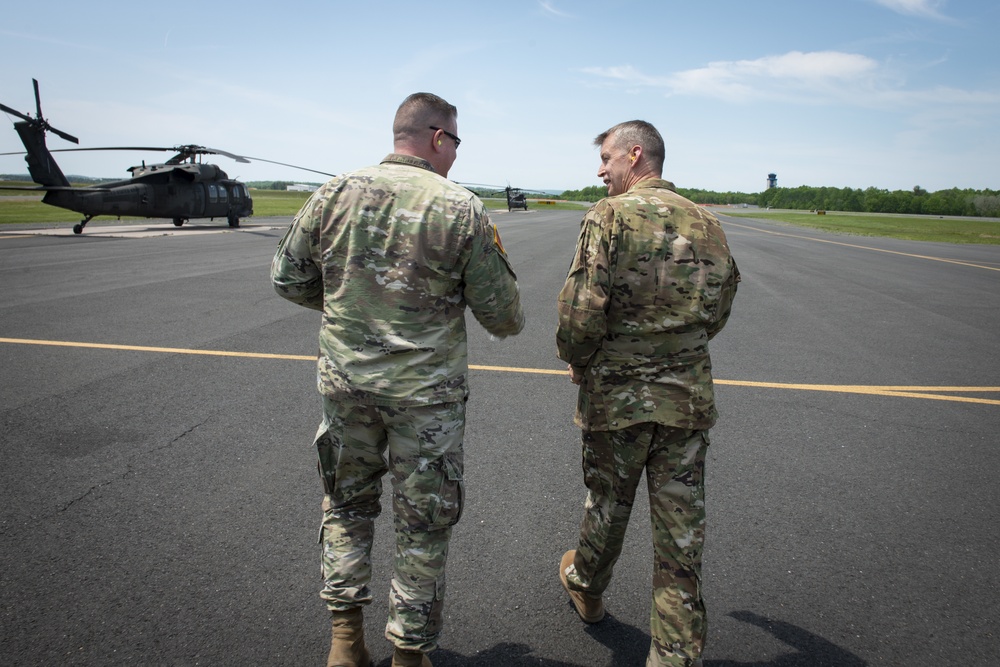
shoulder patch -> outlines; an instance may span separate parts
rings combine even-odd
[[[498,229],[495,224],[491,224],[493,231],[493,239],[495,245],[502,255],[506,256],[507,254],[501,240]]]

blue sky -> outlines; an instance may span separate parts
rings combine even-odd
[[[461,182],[563,190],[599,184],[593,137],[617,122],[638,118],[654,123],[664,136],[667,152],[664,175],[681,187],[759,192],[772,171],[781,186],[1000,189],[1000,4],[994,0],[684,1],[585,0],[411,1],[132,2],[50,2],[42,12],[29,2],[9,3],[0,26],[0,101],[23,112],[34,109],[31,78],[40,80],[43,112],[53,126],[81,138],[81,146],[169,146],[192,143],[336,173],[375,163],[391,150],[391,120],[400,100],[414,91],[435,92],[458,106],[462,146],[450,177]],[[102,152],[57,155],[65,173],[125,178],[132,163],[161,161],[170,154]],[[221,158],[212,160],[239,179],[317,181],[323,177],[264,163],[240,164]],[[0,152],[21,149],[10,120],[0,135]],[[0,157],[0,173],[24,173],[20,157]],[[50,148],[71,146],[51,135]]]

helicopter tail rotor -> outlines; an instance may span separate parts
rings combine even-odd
[[[36,105],[36,109],[37,113],[36,118],[43,130],[49,131],[65,140],[75,144],[79,144],[79,139],[74,136],[52,127],[43,116],[40,103],[39,85],[37,79],[32,78]]]
[[[79,144],[79,139],[67,133],[52,127],[43,116],[40,103],[39,85],[37,79],[32,79],[36,104],[36,115],[33,119],[29,114],[22,113],[0,103],[0,109],[21,119],[34,129],[44,132],[49,131],[66,140],[72,143]]]

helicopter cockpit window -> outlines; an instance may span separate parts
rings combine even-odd
[[[216,203],[218,199],[217,185],[213,184],[208,184],[209,194],[209,199],[210,203]]]
[[[218,187],[219,195],[219,200],[222,204],[227,202],[227,190],[225,186],[221,185]]]

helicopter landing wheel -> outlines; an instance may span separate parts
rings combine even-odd
[[[88,215],[79,223],[73,226],[73,230],[74,234],[80,235],[87,224],[94,216],[92,215]]]
[[[240,226],[239,217],[232,215],[228,217],[228,223],[229,227],[233,228],[237,228]]]
[[[174,226],[179,227],[183,226],[183,225],[186,221],[185,219],[181,218],[174,218],[173,221]]]

